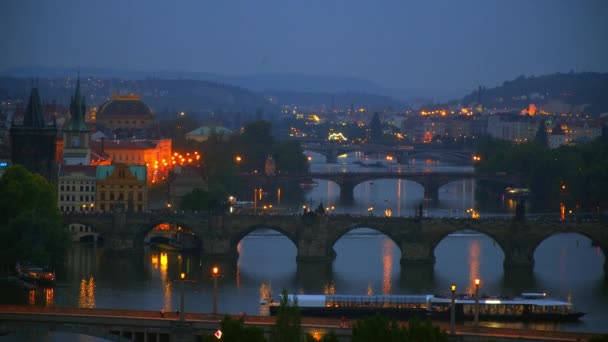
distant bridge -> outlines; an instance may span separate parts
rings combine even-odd
[[[543,241],[557,233],[577,233],[587,237],[603,251],[604,255],[608,255],[608,225],[599,220],[588,222],[562,222],[558,220],[520,221],[497,219],[451,219],[445,218],[427,219],[341,215],[331,215],[307,217],[300,215],[236,215],[210,216],[201,214],[161,212],[152,214],[126,213],[117,212],[112,214],[89,215],[72,214],[63,216],[65,226],[75,223],[88,225],[103,238],[109,251],[129,252],[142,248],[145,236],[157,225],[163,223],[173,223],[190,229],[199,237],[202,255],[209,258],[228,259],[238,259],[237,245],[248,234],[259,228],[267,228],[277,231],[292,241],[297,249],[297,262],[331,262],[335,257],[334,244],[347,233],[356,228],[371,228],[384,234],[395,242],[401,253],[401,264],[405,266],[420,265],[432,266],[435,262],[435,249],[444,238],[450,234],[465,230],[471,230],[490,236],[504,252],[504,269],[522,268],[531,270],[534,266],[534,252]],[[608,273],[608,257],[603,266]]]
[[[428,199],[438,200],[439,189],[443,186],[453,182],[474,179],[490,180],[503,183],[507,186],[515,186],[519,184],[519,177],[515,176],[491,174],[477,174],[473,172],[423,172],[343,172],[321,173],[317,172],[297,174],[278,174],[275,176],[266,176],[262,174],[241,174],[240,179],[249,184],[256,183],[264,183],[270,181],[285,181],[306,182],[315,179],[327,180],[336,183],[340,189],[340,198],[345,201],[352,201],[354,198],[354,189],[357,185],[367,181],[382,179],[399,179],[411,181],[420,184],[424,190],[424,197]]]
[[[310,142],[306,143],[302,143],[302,149],[321,154],[325,156],[328,163],[336,163],[338,156],[349,153],[356,152],[362,152],[368,154],[386,154],[395,157],[398,163],[403,164],[409,159],[413,157],[428,158],[453,161],[456,162],[466,162],[470,163],[472,160],[473,150],[441,149],[424,147],[404,146],[392,146],[373,144],[334,144],[326,142],[323,143],[319,142],[313,143]]]

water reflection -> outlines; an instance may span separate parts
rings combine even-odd
[[[49,307],[54,305],[55,289],[51,288],[32,287],[28,289],[27,298],[27,303],[30,305],[41,305]]]
[[[79,298],[78,305],[79,308],[95,308],[95,280],[92,275],[87,278],[82,278],[80,284]]]
[[[480,278],[479,270],[480,254],[480,245],[479,240],[473,240],[469,242],[469,260],[468,262],[470,270],[469,277],[469,281],[467,289],[467,293],[475,293],[475,280]]]
[[[390,239],[386,239],[383,244],[382,250],[383,256],[382,260],[383,262],[383,294],[387,295],[391,293],[392,279],[393,252],[394,243]]]

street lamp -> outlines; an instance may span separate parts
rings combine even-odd
[[[183,272],[181,272],[180,275],[181,286],[180,295],[180,304],[179,319],[180,321],[184,321],[184,290],[185,292],[184,286],[186,274]]]
[[[452,283],[451,288],[451,309],[450,326],[450,330],[452,335],[456,334],[455,333],[455,297],[456,285]]]
[[[480,280],[481,279],[477,278],[475,280],[475,307],[474,324],[477,325],[478,325],[479,321],[479,309],[480,311],[479,302],[479,292]]]
[[[217,308],[218,288],[218,279],[217,281],[220,271],[220,270],[218,266],[213,266],[212,269],[212,277],[214,281],[213,305],[213,314],[217,314]]]

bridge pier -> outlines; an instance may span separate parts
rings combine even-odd
[[[514,248],[510,250],[505,250],[505,257],[503,262],[503,266],[505,270],[517,269],[526,270],[533,270],[535,263],[533,255],[533,251],[531,252],[526,251],[520,248]]]
[[[423,184],[424,188],[424,197],[425,199],[429,199],[432,201],[438,201],[439,199],[439,191],[440,185],[433,182],[431,182]]]
[[[351,203],[354,201],[354,187],[357,185],[353,182],[349,182],[343,181],[344,182],[339,182],[338,184],[340,188],[340,200],[344,202]]]
[[[416,267],[425,266],[431,266],[435,264],[435,257],[433,253],[432,246],[428,243],[414,242],[406,241],[402,241],[400,246],[402,255],[400,262],[402,266],[418,266]]]

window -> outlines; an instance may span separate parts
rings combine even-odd
[[[106,194],[105,192],[101,192],[101,200],[104,201],[106,200]]]
[[[138,192],[137,199],[139,202],[143,201],[143,194],[140,192],[139,194]]]
[[[64,186],[62,185],[61,184],[60,191],[64,191]]]
[[[81,184],[80,188],[80,192],[82,192],[84,188],[83,187]]]
[[[72,191],[76,191],[76,189],[75,185],[72,185]]]
[[[110,200],[114,200],[115,198],[115,196],[113,192],[111,193],[110,194]]]
[[[140,203],[137,207],[137,211],[139,211],[139,212],[143,211],[142,206]]]

